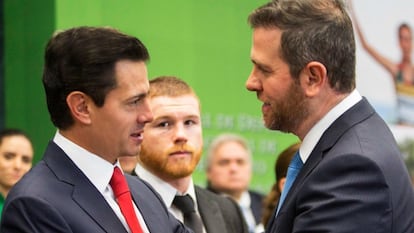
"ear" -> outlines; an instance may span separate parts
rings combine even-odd
[[[311,97],[317,95],[328,81],[326,68],[322,63],[314,61],[312,61],[307,64],[303,70],[302,70],[300,79],[301,83],[302,88],[303,87],[305,95]]]
[[[67,96],[66,101],[70,110],[75,121],[78,121],[84,124],[90,124],[91,122],[88,106],[89,97],[84,93],[79,91],[76,91],[72,92]]]

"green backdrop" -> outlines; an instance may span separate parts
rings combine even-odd
[[[263,126],[261,116],[261,103],[257,101],[255,93],[248,92],[244,86],[252,66],[249,58],[251,38],[251,31],[247,23],[247,16],[253,9],[266,2],[265,0],[208,0],[204,1],[182,0],[171,1],[133,0],[116,1],[106,0],[41,0],[37,1],[25,0],[4,0],[5,28],[5,125],[9,127],[19,127],[27,130],[34,141],[36,161],[40,159],[47,143],[53,136],[56,130],[49,121],[41,80],[44,46],[54,31],[82,25],[115,27],[126,33],[134,35],[141,39],[148,48],[151,56],[148,66],[150,78],[161,75],[175,75],[187,81],[195,90],[201,99],[204,143],[206,148],[214,135],[224,132],[240,133],[248,139],[254,154],[254,173],[252,188],[265,192],[269,190],[274,180],[273,166],[278,153],[292,143],[298,141],[295,136],[267,130]],[[202,161],[194,175],[195,183],[205,186],[204,166]]]

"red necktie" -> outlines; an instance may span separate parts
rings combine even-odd
[[[130,192],[125,178],[121,171],[118,167],[114,167],[114,171],[111,179],[110,184],[113,190],[114,194],[122,213],[125,218],[128,225],[132,233],[144,233],[140,225],[134,209],[132,201]]]

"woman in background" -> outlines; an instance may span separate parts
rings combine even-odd
[[[18,129],[5,129],[0,132],[0,220],[5,199],[7,195],[13,186],[22,178],[24,174],[29,171],[32,166],[33,154],[33,150],[32,143],[28,136],[22,131]]]

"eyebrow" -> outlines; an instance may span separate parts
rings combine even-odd
[[[272,70],[270,66],[266,65],[256,61],[253,59],[251,59],[251,62],[255,65],[261,68],[262,69],[268,70]]]
[[[156,120],[173,120],[176,118],[169,115],[162,115],[160,116],[153,120],[155,121]],[[193,114],[189,114],[191,115],[186,115],[182,117],[185,119],[201,119],[201,116]]]
[[[147,93],[142,93],[129,97],[128,97],[126,101],[128,101],[136,99],[142,99],[147,97],[148,95],[149,97],[149,92],[145,92]]]

